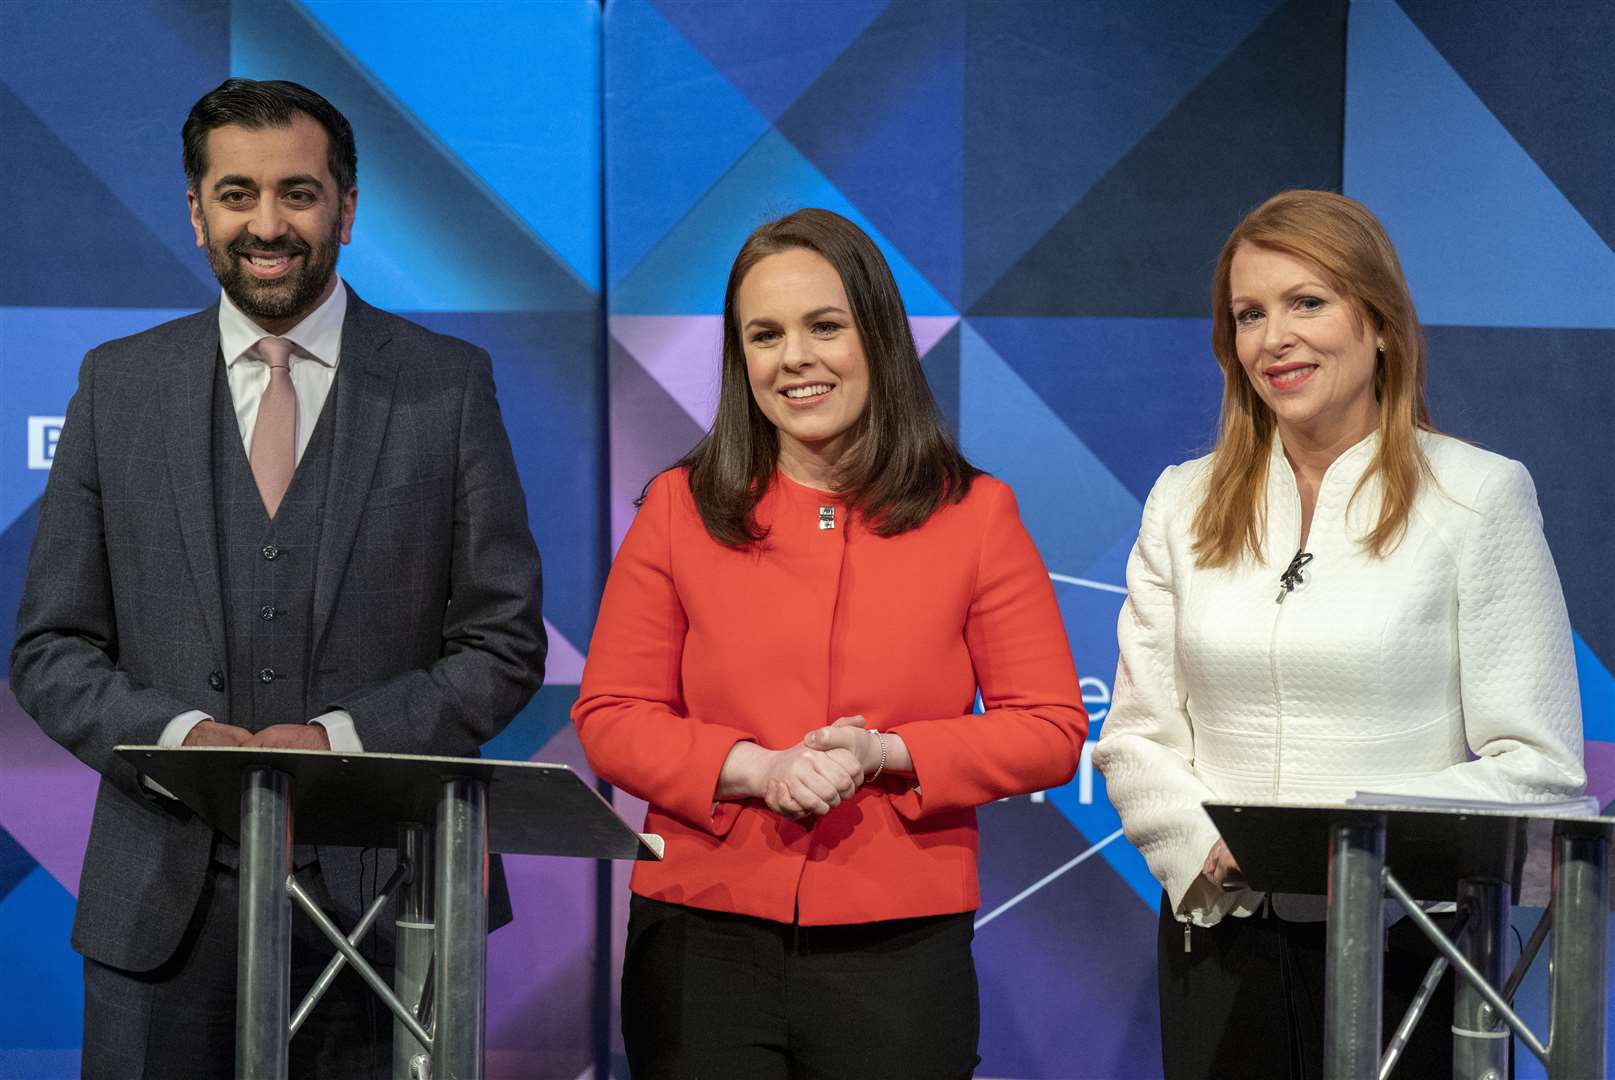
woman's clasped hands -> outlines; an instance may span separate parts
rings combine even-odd
[[[887,769],[894,771],[890,753],[901,742],[898,736],[869,731],[863,715],[837,718],[832,724],[808,732],[800,743],[783,750],[768,750],[753,743],[737,743],[726,761],[720,779],[720,793],[761,798],[769,809],[791,820],[822,816],[848,799],[881,768],[884,755]]]

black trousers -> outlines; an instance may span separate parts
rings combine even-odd
[[[1193,927],[1186,953],[1184,925],[1175,920],[1163,896],[1158,932],[1158,981],[1165,1080],[1322,1080],[1326,924],[1319,922],[1288,922],[1273,916],[1268,905],[1249,918],[1228,917],[1211,928]],[[1402,919],[1390,929],[1384,967],[1383,1042],[1388,1042],[1438,952],[1410,920]],[[1392,1077],[1420,1080],[1451,1076],[1454,974],[1448,969],[1401,1056]],[[1453,917],[1437,916],[1435,922],[1450,934]]]
[[[234,867],[211,863],[201,901],[174,956],[153,972],[127,972],[86,959],[84,968],[85,1006],[82,1075],[86,1080],[227,1080],[235,1075],[238,876]],[[290,1043],[291,1077],[386,1080],[391,1074],[392,1016],[351,968],[346,966]],[[291,1004],[295,1008],[335,951],[301,913],[293,912]],[[300,873],[317,897],[324,886]],[[391,967],[377,967],[390,983]]]
[[[632,896],[622,987],[622,1024],[631,1073],[638,1080],[944,1080],[970,1077],[978,1061],[979,1001],[972,955],[973,913],[830,927],[803,927],[665,903]]]

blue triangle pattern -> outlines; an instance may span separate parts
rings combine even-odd
[[[1421,316],[1426,323],[1483,326],[1615,328],[1615,254],[1392,0],[1365,0],[1351,6],[1348,34],[1344,190],[1378,214],[1395,242]]]
[[[611,151],[606,160],[606,185],[612,210],[607,220],[608,280],[614,288],[630,274],[652,248],[769,127],[763,116],[645,0],[620,0],[609,5],[605,13],[607,138]]]
[[[100,258],[117,257],[125,239],[122,222],[102,219],[111,213],[132,215],[176,257],[196,283],[209,290],[215,284],[205,261],[196,254],[184,204],[185,182],[178,153],[181,125],[194,101],[228,75],[229,7],[224,4],[179,5],[165,0],[122,0],[114,6],[95,0],[5,3],[0,33],[0,76],[39,121],[77,157],[74,168],[88,168],[120,205],[112,208],[82,192],[30,186],[31,214],[56,225],[62,220],[39,200],[76,200],[66,212],[91,218],[102,230],[96,249]],[[68,303],[90,304],[100,282],[115,281],[126,302],[136,302],[131,293],[153,291],[144,271],[118,272],[108,268],[72,273],[66,287],[77,293]],[[3,126],[7,171],[41,165],[7,122]],[[149,272],[161,282],[168,272],[154,261]],[[61,236],[57,242],[70,250],[76,242]],[[0,288],[1,296],[16,297],[10,288]],[[18,255],[8,242],[8,262]],[[110,237],[120,242],[111,249],[104,242]]]
[[[1575,659],[1577,668],[1584,737],[1592,740],[1615,741],[1615,678],[1579,634],[1574,634]]]
[[[855,204],[865,211],[952,304],[958,305],[961,292],[963,117],[965,105],[965,21],[963,0],[896,0],[775,124]]]
[[[725,6],[722,18],[714,18],[710,0],[655,0],[658,11],[771,121],[776,118],[856,39],[887,4],[889,0],[834,0],[833,18],[827,18],[824,0],[808,5],[795,0],[762,0]]]
[[[473,4],[433,0],[391,5],[383,20],[368,6],[329,0],[303,0],[309,11],[428,129],[590,287],[598,290],[600,274],[600,128],[598,110],[590,107],[600,74],[599,10],[594,3],[536,4],[506,0]],[[508,93],[510,86],[525,86],[524,93]]]
[[[8,1004],[0,1013],[0,1047],[36,1050],[76,1048],[82,1043],[82,961],[68,946],[75,906],[74,898],[41,867],[36,867],[0,901],[0,924],[9,930],[0,936],[0,1000]]]
[[[1051,572],[1079,575],[1122,537],[1135,535],[1143,505],[969,324],[961,324],[960,375],[960,433],[962,448],[971,459],[1016,490],[1023,520]]]
[[[705,194],[609,296],[612,314],[720,314],[726,278],[736,252],[752,230],[770,219],[803,207],[823,207],[844,215],[868,232],[887,258],[910,315],[951,315],[955,313],[941,295],[842,193],[780,133],[770,130]]]
[[[317,86],[352,122],[360,149],[359,204],[353,244],[343,250],[341,268],[367,301],[394,311],[571,311],[590,308],[596,303],[592,291],[438,142],[353,60],[329,32],[302,7],[287,0],[234,0],[231,11],[231,71],[249,78],[286,78]]]
[[[964,105],[964,304],[970,307],[1161,120],[1277,5],[1278,0],[1241,0],[1209,5],[1197,0],[1162,0],[1144,5],[1020,3],[1000,1],[967,8],[968,91]]]

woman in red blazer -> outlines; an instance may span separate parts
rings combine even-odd
[[[1020,522],[1011,489],[973,469],[951,442],[926,383],[898,291],[880,251],[852,222],[825,210],[803,210],[757,229],[736,256],[725,297],[721,399],[711,431],[680,463],[651,481],[609,576],[574,718],[590,763],[601,777],[650,803],[645,829],[665,837],[665,860],[636,865],[623,984],[623,1027],[635,1077],[966,1077],[975,1066],[978,1008],[970,942],[978,899],[976,805],[1065,783],[1074,775],[1087,725],[1065,634],[1045,568]]]

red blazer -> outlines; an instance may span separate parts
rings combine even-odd
[[[769,537],[751,550],[728,550],[706,533],[682,470],[656,478],[611,568],[573,719],[591,765],[601,777],[650,803],[644,828],[666,838],[665,860],[637,863],[631,889],[659,900],[808,926],[963,912],[978,907],[976,806],[999,798],[1057,786],[1073,777],[1088,724],[1051,582],[1005,484],[982,476],[961,503],[943,508],[920,528],[886,539],[872,533],[828,495],[777,476],[755,512]],[[874,727],[901,733],[914,759],[916,778],[881,777],[821,818],[792,823],[756,801],[713,803],[721,763],[737,740],[783,750],[837,717],[857,714]],[[820,506],[837,505],[834,529],[820,529]],[[971,712],[978,685],[987,711]]]

